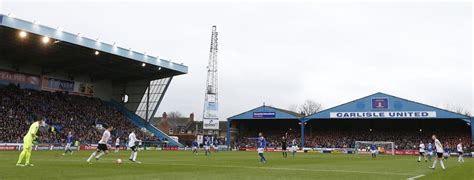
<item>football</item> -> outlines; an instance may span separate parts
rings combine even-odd
[[[122,162],[122,160],[121,159],[117,159],[116,162],[117,164],[121,164]]]

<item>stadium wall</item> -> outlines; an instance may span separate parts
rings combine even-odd
[[[182,144],[177,141],[173,139],[165,133],[160,130],[151,124],[147,122],[140,117],[134,113],[126,109],[122,108],[121,109],[122,105],[118,102],[114,101],[110,101],[110,105],[114,106],[114,107],[128,117],[129,117],[132,123],[140,128],[144,128],[155,135],[155,136],[160,138],[161,139],[166,139],[169,141],[169,145],[171,146],[184,147]]]

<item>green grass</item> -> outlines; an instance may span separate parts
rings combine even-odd
[[[33,151],[31,160],[35,167],[15,167],[19,151],[1,151],[0,156],[0,179],[49,179],[101,179],[138,179],[142,180],[149,179],[216,179],[225,180],[236,179],[240,180],[249,179],[255,179],[259,180],[268,179],[361,179],[365,180],[378,179],[405,179],[422,174],[426,176],[418,179],[454,179],[458,180],[469,179],[474,180],[474,158],[465,158],[466,162],[462,164],[457,162],[456,157],[451,157],[445,164],[448,169],[443,171],[439,167],[435,170],[428,169],[431,163],[417,162],[415,156],[380,156],[376,159],[371,159],[369,155],[326,154],[300,153],[294,157],[282,158],[281,153],[274,152],[265,154],[268,160],[267,164],[260,164],[257,152],[219,152],[207,157],[201,152],[198,156],[192,155],[190,151],[139,151],[138,158],[143,164],[135,164],[128,162],[129,151],[124,151],[109,154],[93,164],[87,164],[85,161],[92,151],[82,151],[76,152],[72,155],[62,156],[62,151]],[[117,157],[125,161],[121,164],[115,164]]]

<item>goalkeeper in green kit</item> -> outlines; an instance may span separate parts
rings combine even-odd
[[[31,150],[32,152],[33,143],[37,138],[38,137],[36,134],[41,126],[45,126],[46,125],[44,120],[37,117],[38,116],[33,116],[35,122],[31,124],[27,134],[24,136],[23,141],[23,149],[19,156],[16,166],[35,166],[32,164],[30,164]],[[25,158],[25,165],[21,164],[24,158]]]

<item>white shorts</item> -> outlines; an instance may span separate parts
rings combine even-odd
[[[210,146],[204,146],[205,150],[210,150]]]
[[[193,150],[197,150],[197,147],[193,146],[192,149]]]
[[[429,157],[430,156],[433,156],[433,152],[428,152]]]
[[[297,151],[297,147],[296,146],[292,146],[291,149],[292,152],[296,152]]]
[[[257,152],[260,153],[264,153],[264,148],[257,148]]]
[[[377,150],[371,150],[372,155],[373,154],[376,154],[377,152]]]
[[[65,151],[66,150],[70,149],[71,145],[71,143],[67,143],[65,147]]]

